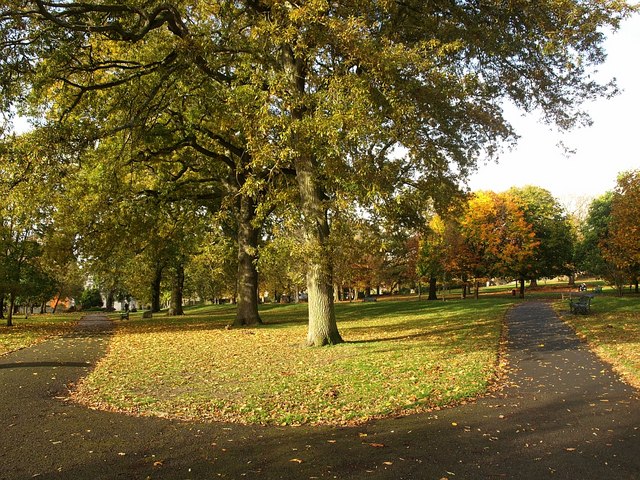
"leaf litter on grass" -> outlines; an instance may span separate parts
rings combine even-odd
[[[267,323],[278,317],[279,308],[266,311],[267,325],[251,329],[225,329],[221,323],[170,318],[137,325],[134,321],[122,325],[112,339],[108,354],[75,392],[75,398],[88,405],[140,414],[184,419],[284,425],[309,424],[357,424],[376,417],[407,413],[472,397],[485,390],[494,372],[503,316],[508,306],[505,302],[478,302],[470,309],[466,304],[453,302],[435,307],[418,302],[386,302],[397,304],[374,309],[358,304],[340,306],[350,319],[340,322],[340,329],[347,342],[333,347],[307,348],[300,344],[306,333],[306,326],[298,322],[272,327]],[[304,306],[292,305],[280,310],[290,316],[292,311],[305,316]]]

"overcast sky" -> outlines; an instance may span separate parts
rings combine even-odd
[[[599,69],[605,79],[616,78],[622,93],[610,100],[601,100],[589,104],[587,108],[593,120],[592,126],[561,134],[540,123],[534,116],[523,117],[517,113],[510,119],[521,137],[516,148],[503,154],[497,164],[481,165],[477,174],[472,177],[469,186],[473,191],[484,189],[500,192],[513,186],[536,185],[547,189],[563,202],[569,202],[574,198],[599,196],[614,187],[619,172],[640,168],[640,16],[636,15],[633,19],[627,20],[617,32],[609,36],[606,45],[608,60]],[[570,155],[558,145],[559,141],[576,152]]]

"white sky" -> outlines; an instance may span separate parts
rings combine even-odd
[[[533,116],[522,117],[519,113],[509,117],[521,138],[515,148],[502,154],[498,164],[481,165],[478,172],[471,177],[469,184],[471,190],[492,190],[500,192],[515,186],[535,185],[547,189],[562,202],[567,204],[581,197],[596,197],[614,188],[618,174],[623,171],[640,168],[640,122],[638,117],[640,110],[640,14],[622,24],[621,28],[609,37],[605,45],[608,55],[607,62],[598,68],[604,79],[616,78],[621,94],[609,100],[602,99],[585,106],[593,119],[593,125],[561,134],[540,122]],[[560,141],[576,153],[570,154],[558,145]]]

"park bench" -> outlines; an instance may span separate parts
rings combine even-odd
[[[576,300],[570,298],[570,309],[571,313],[578,314],[578,313],[582,314],[586,314],[590,313],[590,305],[593,295],[582,295]]]
[[[128,320],[129,318],[129,311],[123,311],[125,312],[121,312],[120,317],[121,320]]]

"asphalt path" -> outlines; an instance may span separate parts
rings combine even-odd
[[[138,417],[87,409],[65,400],[76,382],[88,373],[107,350],[112,326],[106,318],[94,317],[83,320],[75,333],[0,357],[0,479],[247,479],[496,479],[640,479],[640,401],[636,392],[593,355],[544,303],[523,303],[508,314],[510,372],[503,390],[466,405],[434,412],[376,421],[357,427],[258,427],[216,423],[197,423]]]

